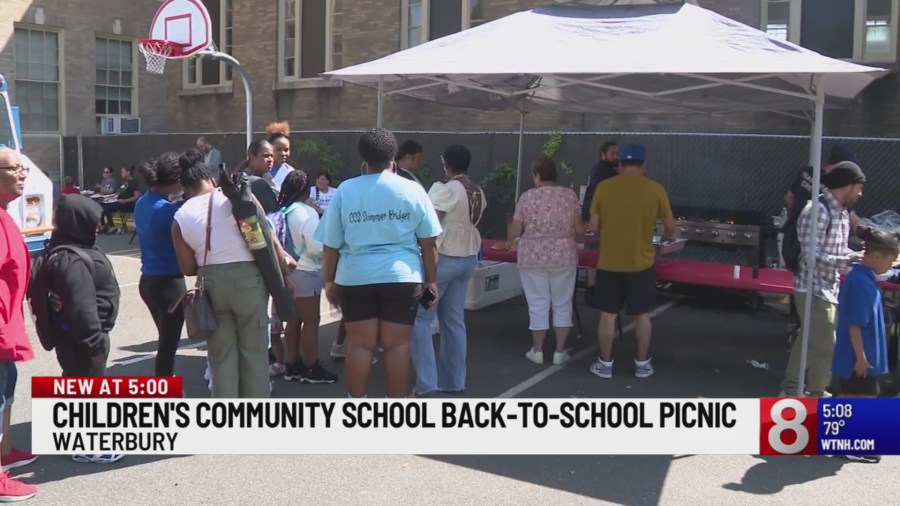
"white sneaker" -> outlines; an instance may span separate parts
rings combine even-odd
[[[533,362],[537,364],[543,364],[544,362],[543,351],[535,351],[532,347],[526,354],[526,358]]]
[[[270,365],[269,369],[270,371],[270,377],[275,377],[280,376],[284,374],[286,368],[284,364],[275,363]]]
[[[122,459],[125,456],[121,454],[99,454],[95,455],[81,454],[72,455],[72,460],[79,463],[107,464],[114,463]]]
[[[560,365],[564,363],[569,361],[571,357],[567,351],[561,352],[554,352],[553,359],[553,365]]]
[[[654,369],[651,362],[651,359],[648,359],[644,361],[640,361],[635,358],[635,378],[646,378],[652,376],[654,373]]]
[[[604,362],[598,356],[591,365],[589,369],[591,373],[599,377],[604,379],[608,379],[612,378],[613,366],[614,361]]]
[[[345,358],[346,354],[346,342],[343,344],[339,344],[335,342],[331,345],[330,357],[337,359],[341,358]]]

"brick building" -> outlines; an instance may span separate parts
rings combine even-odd
[[[21,106],[24,130],[30,136],[71,136],[141,130],[145,133],[242,131],[244,127],[244,95],[239,79],[223,64],[210,61],[169,61],[165,76],[148,75],[135,41],[146,34],[160,0],[90,0],[3,0],[3,18],[0,22],[0,71],[10,80],[14,102]],[[366,61],[524,9],[548,4],[551,0],[203,0],[214,21],[214,37],[220,49],[230,53],[243,63],[253,82],[256,130],[275,118],[289,119],[296,130],[333,130],[366,128],[374,124],[376,113],[375,91],[366,88],[326,81],[316,77],[318,72]],[[700,4],[735,19],[832,56],[896,68],[898,0],[701,0]],[[597,116],[536,110],[528,118],[529,130],[596,130],[782,132],[807,133],[807,124],[774,115],[737,115],[725,118]],[[477,112],[393,97],[385,101],[385,125],[393,129],[450,131],[509,131],[518,129],[517,112]],[[826,123],[827,133],[837,135],[900,136],[898,74],[892,73],[867,89],[850,110],[832,112]]]

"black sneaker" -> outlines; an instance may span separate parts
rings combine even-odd
[[[338,380],[338,376],[321,366],[322,365],[318,362],[309,368],[302,368],[300,375],[300,379],[302,382],[314,384],[327,383],[333,383]]]
[[[852,455],[848,455],[844,457],[850,461],[870,463],[879,463],[882,457],[878,456],[872,456]]]
[[[302,381],[303,379],[302,371],[303,367],[302,364],[289,364],[285,364],[285,370],[283,378],[286,381]]]

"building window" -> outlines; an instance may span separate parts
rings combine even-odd
[[[318,78],[320,73],[332,70],[335,41],[333,40],[334,0],[279,0],[279,26],[278,30],[279,52],[279,80],[284,81],[313,78]]]
[[[892,29],[896,32],[896,24],[891,21],[895,19],[892,13],[892,4],[891,0],[867,0],[865,7],[865,24],[864,45],[863,49],[864,55],[864,60],[867,55],[874,55],[890,53],[893,42]]]
[[[486,0],[465,0],[468,4],[468,9],[466,9],[466,13],[468,16],[466,27],[471,28],[478,26],[485,23],[484,6]]]
[[[786,0],[768,0],[767,4],[768,10],[768,14],[764,29],[769,35],[775,38],[786,41],[788,40],[788,33],[790,21],[790,3]]]
[[[184,87],[191,88],[206,86],[217,86],[232,82],[232,69],[228,64],[201,57],[185,59],[184,65]],[[222,52],[229,54],[233,54],[233,0],[202,0],[210,16],[212,27],[213,40],[217,49]]]
[[[60,63],[59,33],[29,28],[15,28],[15,66],[16,72],[15,83],[16,103],[20,106],[22,131],[60,132]]]
[[[869,63],[892,63],[896,61],[898,14],[899,0],[762,0],[762,29],[775,38],[786,40],[830,57]]]
[[[95,43],[96,61],[95,108],[97,115],[130,115],[135,114],[133,103],[134,52],[132,42],[123,40],[101,38],[97,38]]]
[[[408,48],[480,25],[487,21],[484,13],[486,0],[401,0],[401,48]]]

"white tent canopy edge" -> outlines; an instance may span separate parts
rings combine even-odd
[[[727,114],[749,111],[762,111],[806,118],[812,113],[810,160],[813,170],[813,196],[820,192],[823,122],[826,97],[839,106],[847,103],[886,70],[828,58],[693,4],[669,0],[595,0],[576,2],[556,0],[557,5],[517,13],[372,61],[321,74],[325,77],[378,88],[377,125],[383,125],[383,101],[386,96],[401,95],[443,104],[486,110],[518,109],[520,113],[519,152],[516,199],[520,194],[526,103],[558,110],[589,113],[672,114]],[[809,325],[803,325],[798,395],[804,395]],[[807,269],[815,266],[816,234],[812,234],[805,250]],[[802,319],[809,322],[813,299],[807,296]],[[812,206],[812,222],[817,223],[819,206]],[[805,292],[812,293],[812,277],[808,278]],[[602,58],[587,58],[583,55],[602,55]]]

